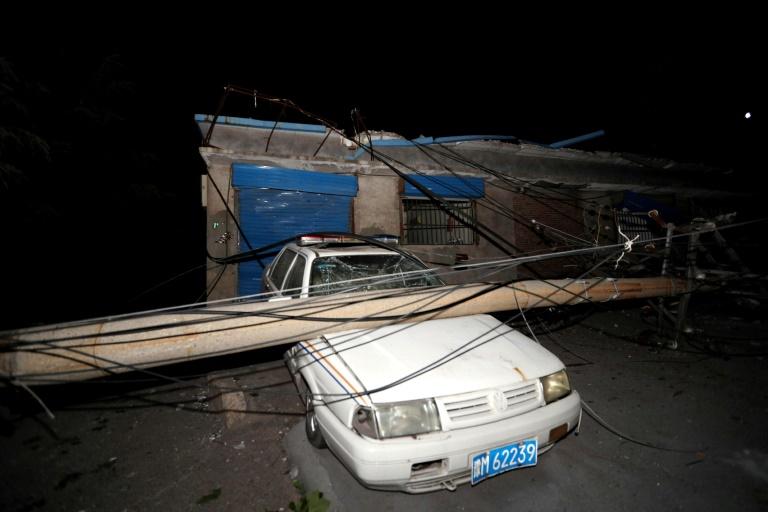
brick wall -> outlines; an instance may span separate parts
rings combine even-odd
[[[544,253],[576,247],[564,247],[573,244],[559,237],[550,230],[538,228],[531,222],[532,218],[543,225],[548,226],[583,239],[586,237],[583,222],[583,210],[576,199],[567,199],[563,194],[533,191],[529,194],[509,192],[511,206],[520,222],[515,222],[515,243],[520,250],[526,253]],[[580,272],[578,261],[571,258],[557,258],[529,265],[529,269],[534,269],[544,277],[576,277]],[[520,278],[533,277],[532,272],[520,268]],[[552,196],[557,199],[535,197],[542,195]],[[568,194],[576,196],[578,192],[568,192]]]

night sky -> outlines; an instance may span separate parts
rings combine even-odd
[[[0,48],[0,140],[0,198],[3,215],[2,278],[7,306],[0,328],[68,320],[189,302],[199,298],[205,283],[200,270],[149,293],[142,292],[204,262],[204,219],[199,201],[199,182],[205,167],[197,151],[200,140],[193,114],[214,112],[227,83],[286,98],[351,132],[351,110],[358,107],[368,129],[394,131],[406,137],[481,134],[513,135],[528,141],[549,143],[603,129],[607,136],[576,146],[580,149],[635,152],[735,169],[733,179],[759,183],[762,170],[758,162],[764,113],[764,56],[752,38],[641,44],[619,49],[608,41],[586,44],[580,39],[548,46],[485,44],[456,48],[423,41],[395,46],[372,42],[329,44],[327,37],[290,50],[278,44],[178,44],[168,47],[125,45],[65,45],[44,51]],[[280,110],[261,102],[255,108],[250,98],[235,98],[226,105],[224,114],[274,120]],[[314,122],[288,113],[284,120]]]

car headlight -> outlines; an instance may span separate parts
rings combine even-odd
[[[362,435],[381,439],[421,434],[441,430],[439,414],[433,399],[427,399],[375,405],[373,408],[361,407],[356,410],[353,424],[356,430]]]
[[[562,370],[552,374],[541,378],[540,380],[542,384],[544,399],[547,404],[554,402],[570,394],[571,388],[567,374],[565,370]]]

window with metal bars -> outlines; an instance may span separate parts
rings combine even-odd
[[[404,244],[425,245],[471,245],[476,243],[476,237],[475,230],[459,221],[426,199],[403,198],[403,213],[402,240]],[[473,201],[463,200],[444,200],[458,217],[465,219],[470,226],[474,226],[475,220],[475,207]]]

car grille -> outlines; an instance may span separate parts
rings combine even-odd
[[[526,410],[531,410],[526,406],[533,404],[538,404],[538,387],[534,382],[523,387],[507,390],[503,392],[507,405],[507,409],[518,409],[522,408]]]
[[[447,418],[450,424],[443,427],[460,428],[490,422],[524,413],[543,405],[540,395],[538,383],[534,381],[529,381],[505,388],[480,391],[458,395],[437,398],[438,407],[442,410],[443,418]]]

